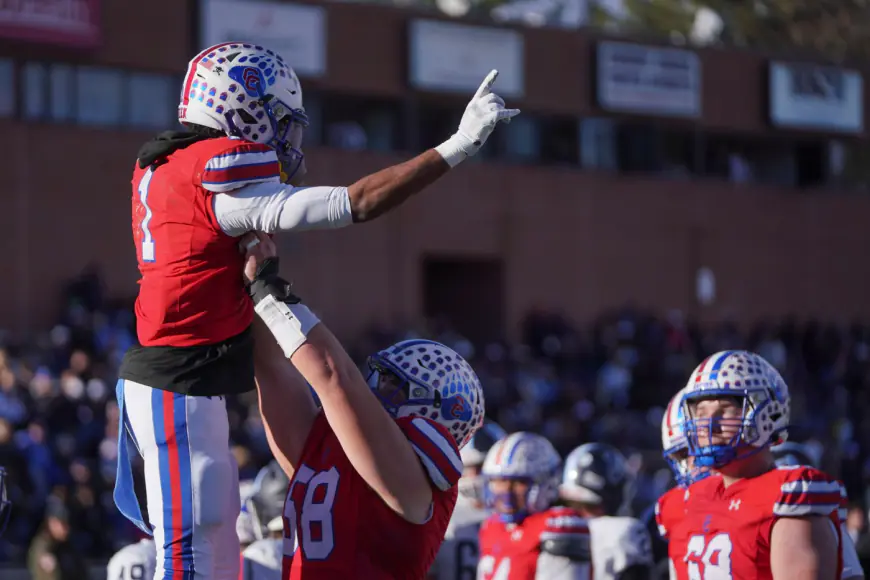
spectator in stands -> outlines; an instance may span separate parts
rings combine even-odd
[[[82,580],[88,578],[88,570],[84,560],[70,539],[70,525],[67,512],[59,498],[52,498],[48,509],[43,527],[32,542],[28,555],[28,568],[34,580]]]

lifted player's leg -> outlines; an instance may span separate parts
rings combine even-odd
[[[153,388],[126,380],[123,391],[126,421],[144,459],[147,506],[157,548],[155,580],[236,580],[239,572],[239,547],[234,522],[240,510],[237,467],[228,448],[229,430],[224,397],[193,397]]]

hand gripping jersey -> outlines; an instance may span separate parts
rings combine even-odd
[[[651,540],[644,524],[637,519],[629,517],[620,517],[602,516],[587,520],[591,538],[592,562],[595,580],[614,580],[629,567],[640,565],[652,567],[653,561]]]
[[[479,509],[473,505],[471,501],[460,495],[447,529],[444,540],[440,548],[434,564],[429,572],[429,576],[438,580],[472,580],[476,579],[479,557],[479,531],[482,523],[489,515],[485,509]]]
[[[155,574],[156,548],[153,539],[143,539],[137,543],[126,546],[117,552],[110,560],[107,567],[107,580],[151,580]]]
[[[425,578],[444,537],[457,497],[456,484],[462,472],[462,464],[456,442],[443,427],[425,418],[401,418],[396,421],[411,443],[429,477],[433,493],[432,515],[425,524],[417,525],[406,521],[385,504],[354,469],[322,412],[315,421],[304,447],[300,463],[291,481],[285,506],[284,579],[289,580],[388,580]],[[289,537],[294,532],[299,548],[292,555]]]
[[[253,321],[253,306],[240,277],[243,261],[236,239],[223,233],[214,214],[212,197],[216,193],[226,193],[249,184],[280,181],[280,166],[275,152],[264,145],[226,137],[197,141],[170,153],[164,163],[142,169],[137,163],[133,173],[132,225],[141,281],[135,308],[140,345],[177,347],[215,344],[242,333]]]
[[[740,480],[725,488],[720,477],[711,477],[693,484],[688,489],[683,520],[667,530],[671,538],[670,553],[679,580],[702,578],[738,578],[742,580],[772,580],[770,565],[770,538],[773,525],[779,518],[819,516],[829,518],[838,535],[840,530],[838,512],[841,497],[840,484],[818,470],[807,467],[780,467],[754,478]],[[831,564],[837,568],[839,579],[843,559],[839,554],[837,560]]]
[[[478,580],[589,580],[592,576],[590,537],[587,521],[571,508],[555,507],[530,515],[518,524],[509,524],[502,521],[495,514],[485,521],[480,529],[480,562],[478,566]]]

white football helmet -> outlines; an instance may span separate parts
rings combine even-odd
[[[691,483],[692,475],[688,455],[688,443],[685,431],[685,418],[682,401],[687,388],[682,388],[669,402],[662,419],[661,431],[663,455],[671,469],[678,485],[685,486]]]
[[[721,351],[707,358],[693,372],[685,388],[683,399],[687,441],[696,467],[721,467],[736,459],[738,448],[748,446],[757,451],[785,441],[790,420],[790,397],[788,387],[778,371],[758,354],[745,351]],[[699,427],[706,432],[713,432],[715,426],[729,420],[718,418],[699,419],[692,416],[693,403],[704,398],[737,397],[742,400],[743,410],[737,432],[732,441],[724,445],[700,445],[698,438]]]
[[[461,449],[461,458],[464,468],[482,468],[487,453],[496,442],[508,435],[503,428],[493,421],[485,420],[482,428],[473,435],[468,444]],[[484,483],[482,475],[463,475],[458,482],[459,493],[466,498],[481,502],[484,502]]]
[[[499,503],[514,505],[513,513],[498,513],[502,520],[511,523],[520,521],[529,515],[548,509],[558,497],[558,491],[561,473],[561,458],[551,443],[543,436],[526,432],[516,432],[495,443],[487,454],[483,466],[482,472],[486,480],[495,479],[521,480],[530,484],[529,490],[525,498],[525,509],[518,510],[512,494],[494,494],[487,485],[485,495],[488,506],[492,509]]]
[[[207,48],[190,61],[182,88],[178,114],[179,121],[207,127],[244,140],[264,144],[275,150],[281,163],[285,181],[289,181],[302,168],[304,159],[301,149],[304,128],[308,126],[308,119],[303,107],[301,85],[294,71],[277,53],[261,46],[239,42],[226,42]]]
[[[475,372],[467,361],[452,349],[440,343],[424,339],[412,339],[400,342],[369,357],[368,362],[370,372],[367,382],[393,417],[425,417],[445,427],[453,437],[459,449],[463,448],[483,424],[485,403],[482,387]],[[399,379],[395,397],[384,397],[379,391],[382,376],[385,372]]]

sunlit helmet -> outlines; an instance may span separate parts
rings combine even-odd
[[[521,521],[529,515],[548,509],[558,497],[558,489],[561,472],[561,458],[551,443],[543,436],[526,432],[516,432],[495,443],[487,454],[482,470],[486,483],[485,496],[487,507],[496,511],[503,521],[513,523]],[[491,492],[491,479],[501,479],[519,481],[529,484],[525,499],[525,507],[517,505],[516,497],[512,493],[498,494]],[[497,509],[500,505],[509,507],[509,513]]]
[[[369,357],[368,364],[370,372],[367,381],[386,409],[394,417],[424,417],[440,424],[450,432],[459,448],[463,448],[484,423],[484,399],[482,387],[476,373],[465,359],[452,349],[440,343],[424,339],[412,339],[400,342]],[[381,387],[382,378],[395,377],[395,390],[386,396]]]
[[[301,85],[294,71],[277,53],[258,45],[239,42],[226,42],[207,48],[190,61],[183,84],[178,112],[179,121],[207,127],[247,141],[264,144],[274,149],[281,163],[284,181],[289,182],[303,166],[304,156],[301,149],[304,128],[308,126],[308,118],[303,109]]]
[[[745,351],[723,351],[708,357],[693,372],[685,388],[683,399],[683,412],[686,418],[686,433],[690,456],[694,459],[694,468],[721,467],[736,459],[740,449],[743,456],[782,442],[786,439],[790,416],[790,399],[788,387],[778,371],[758,354]],[[701,399],[733,397],[742,403],[742,415],[738,418],[697,418],[692,415],[693,405]],[[736,429],[735,435],[725,444],[702,443],[698,433],[718,433],[723,427],[728,430]]]

